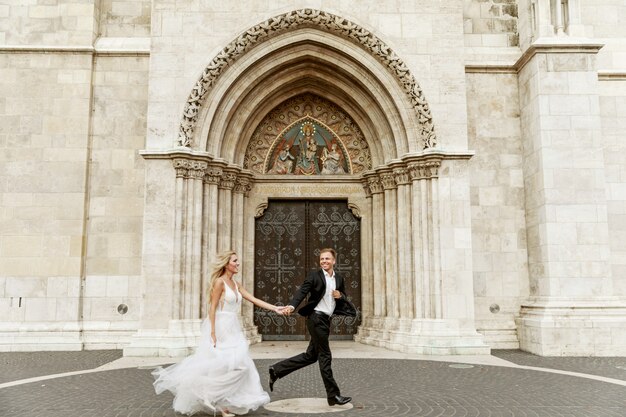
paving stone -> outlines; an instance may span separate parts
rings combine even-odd
[[[503,367],[476,365],[471,368],[457,368],[446,362],[386,359],[333,359],[334,374],[343,394],[353,397],[353,409],[331,414],[337,416],[379,417],[384,416],[436,417],[455,416],[531,416],[536,417],[581,416],[623,416],[626,408],[626,387],[587,379],[551,373]],[[168,392],[157,396],[153,391],[150,369],[129,368],[64,377],[0,389],[0,416],[31,417],[67,417],[176,416],[171,407],[172,397]],[[271,394],[272,401],[290,398],[309,397],[324,397],[325,393],[317,365],[312,365],[279,380]],[[313,417],[321,414],[279,414],[262,409],[247,414],[251,416],[272,416]],[[256,360],[263,385],[267,391],[267,368],[276,360]]]
[[[120,358],[123,356],[122,350],[92,350],[90,351],[85,351],[37,352],[0,352],[0,383],[40,376],[95,368]]]

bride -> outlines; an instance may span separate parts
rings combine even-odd
[[[282,314],[282,308],[270,304],[256,298],[233,279],[240,265],[237,255],[233,250],[217,254],[210,281],[210,306],[208,319],[203,321],[200,343],[195,353],[178,363],[166,368],[159,368],[153,372],[155,391],[159,394],[167,390],[174,394],[173,409],[178,412],[189,415],[198,412],[221,412],[223,416],[234,416],[230,413],[244,414],[269,402],[269,395],[263,390],[257,370],[248,352],[248,344],[243,333],[238,319],[242,298],[270,311]]]

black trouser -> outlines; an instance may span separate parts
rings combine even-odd
[[[328,397],[333,397],[340,394],[339,389],[334,379],[331,366],[332,356],[329,345],[330,321],[330,317],[321,313],[315,312],[308,316],[306,322],[311,338],[307,351],[303,353],[277,363],[273,365],[276,375],[281,378],[299,369],[319,361],[320,372],[323,380]]]

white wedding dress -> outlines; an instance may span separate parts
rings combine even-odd
[[[209,319],[205,319],[202,324],[201,340],[196,352],[179,363],[165,368],[159,368],[152,373],[156,379],[154,383],[155,391],[159,394],[167,390],[174,394],[173,408],[177,412],[189,415],[198,412],[212,413],[225,410],[237,414],[244,414],[270,402],[269,394],[263,390],[258,372],[248,352],[248,344],[244,336],[238,317],[241,304],[241,296],[237,286],[234,292],[226,283],[223,300],[218,307],[215,321],[217,342],[214,348],[211,338],[211,324]]]

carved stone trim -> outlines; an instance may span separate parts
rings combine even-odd
[[[223,172],[221,168],[219,167],[211,166],[211,168],[210,166],[205,174],[204,179],[205,183],[214,184],[219,184],[221,176],[222,176]]]
[[[277,35],[306,25],[320,28],[325,31],[334,33],[355,43],[377,58],[396,78],[408,97],[416,112],[420,127],[424,149],[436,147],[437,139],[430,109],[422,90],[407,66],[390,47],[368,30],[339,16],[317,10],[307,8],[293,11],[271,18],[245,31],[218,53],[204,70],[200,78],[194,86],[184,108],[177,141],[178,146],[193,147],[192,139],[200,109],[206,96],[224,70],[257,44]]]
[[[395,181],[394,174],[390,172],[386,172],[381,174],[381,181],[385,190],[388,190],[397,188],[396,182]]]
[[[236,193],[247,194],[251,189],[251,181],[249,178],[240,176],[236,178],[236,183],[234,188],[234,192]]]
[[[268,203],[266,202],[260,204],[256,207],[255,214],[254,218],[260,218],[265,212],[268,207]]]
[[[208,166],[208,163],[203,161],[191,160],[180,158],[176,158],[172,160],[176,173],[176,178],[187,178],[202,179]]]
[[[365,192],[366,198],[371,198],[372,196],[372,192],[370,189],[367,178],[362,178],[362,180],[361,180],[363,188]]]
[[[360,219],[361,217],[360,210],[357,205],[356,205],[352,203],[348,203],[348,207],[349,209],[355,217]]]
[[[441,164],[441,161],[430,161],[426,162],[413,162],[408,164],[409,172],[412,180],[426,179],[438,177],[438,170]]]
[[[221,189],[233,190],[237,177],[238,176],[234,173],[230,172],[223,172],[219,182],[218,187]]]
[[[378,194],[383,192],[383,186],[382,186],[380,178],[376,176],[371,176],[373,177],[368,178],[368,183],[370,190],[372,194]]]
[[[179,178],[183,178],[187,177],[188,173],[189,165],[189,161],[185,159],[173,159],[172,162],[176,173],[176,177]]]
[[[396,183],[399,185],[405,185],[410,183],[410,176],[408,170],[405,168],[394,168],[393,170],[393,174],[395,178]]]

